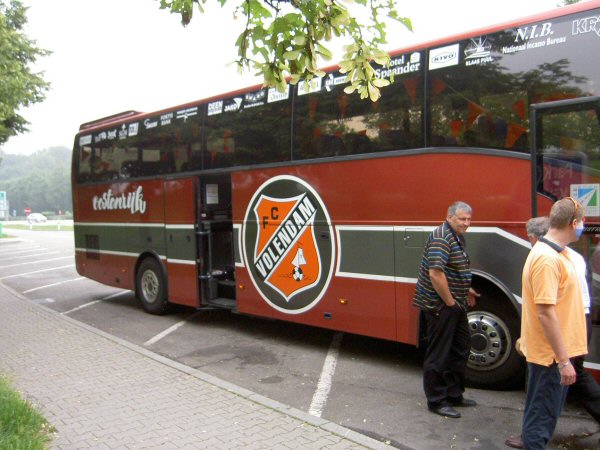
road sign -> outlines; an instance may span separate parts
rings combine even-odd
[[[25,208],[24,211],[25,214],[28,215],[31,213],[31,208]]]
[[[6,191],[0,191],[0,211],[4,211],[8,209]]]

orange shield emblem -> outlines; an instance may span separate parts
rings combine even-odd
[[[334,232],[326,206],[317,191],[302,179],[288,175],[279,175],[269,179],[256,189],[247,207],[243,222],[241,247],[243,260],[251,280],[259,295],[274,309],[285,314],[300,314],[313,308],[325,295],[333,276],[335,264],[335,245]]]
[[[261,195],[254,208],[254,212],[258,225],[258,232],[253,256],[255,269],[264,282],[278,292],[288,302],[297,294],[310,288],[318,282],[321,276],[322,264],[316,242],[314,226],[317,209],[306,193],[295,197],[283,199]]]

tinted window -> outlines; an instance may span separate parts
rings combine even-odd
[[[216,168],[286,161],[290,160],[290,127],[291,107],[289,92],[282,94],[270,89],[260,89],[207,104],[206,133],[206,149],[204,157],[204,168]]]
[[[336,71],[310,83],[299,83],[295,101],[295,114],[294,159],[318,158],[417,147],[422,145],[422,64],[420,51],[410,54],[394,56],[390,69],[377,68],[378,77],[388,78],[394,72],[394,83],[382,89],[382,96],[379,101],[373,102],[369,99],[361,99],[356,93],[346,94],[343,89],[348,86],[345,75]]]
[[[592,62],[593,56],[600,52],[600,38],[591,28],[586,14],[532,24],[489,35],[476,36],[471,39],[430,50],[429,57],[430,145],[473,146],[528,151],[529,105],[533,103],[599,94],[600,65]]]

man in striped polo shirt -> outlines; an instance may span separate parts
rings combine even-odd
[[[446,221],[432,232],[427,241],[420,266],[413,304],[423,311],[426,325],[427,347],[423,370],[423,383],[429,410],[437,414],[451,418],[460,418],[461,414],[454,407],[476,406],[476,401],[463,398],[464,388],[464,378],[470,347],[470,338],[467,316],[467,307],[475,305],[475,298],[479,296],[471,287],[471,278],[470,263],[465,247],[464,235],[471,222],[471,207],[466,203],[457,201],[448,208]]]

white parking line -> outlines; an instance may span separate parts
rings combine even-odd
[[[20,259],[36,257],[44,255],[47,255],[61,253],[58,251],[53,251],[51,252],[37,253],[29,255],[16,256],[12,256],[11,259]]]
[[[4,280],[6,279],[18,277],[25,276],[32,274],[49,271],[62,269],[65,268],[73,267],[76,265],[74,264],[69,264],[71,265],[62,266],[34,271],[18,274],[11,275],[0,278],[0,280]]]
[[[34,264],[42,262],[55,261],[55,260],[66,259],[68,258],[73,259],[74,255],[69,255],[71,256],[66,256],[62,257],[54,258],[39,260],[28,262],[14,264],[10,265],[0,266],[0,269],[9,268],[23,265]]]
[[[155,343],[161,339],[175,331],[182,326],[188,321],[192,319],[201,313],[201,311],[197,311],[186,318],[165,330],[152,338],[144,342],[144,346],[149,346]]]
[[[18,254],[34,252],[42,250],[47,250],[47,248],[43,248],[39,247],[35,246],[37,247],[26,248],[28,249],[19,248],[21,249],[19,251],[5,252],[0,252],[1,255],[2,253],[2,256],[8,256]]]
[[[68,282],[84,280],[87,279],[84,277],[80,277],[76,278],[67,280],[63,280],[63,281],[50,284],[38,287],[23,291],[22,293],[24,294],[32,292],[46,288],[55,286],[63,284]]]
[[[314,394],[308,413],[317,417],[321,417],[323,408],[327,400],[328,395],[331,389],[332,383],[341,343],[344,334],[339,332],[334,335],[324,362],[323,368],[318,382],[317,389]]]
[[[67,311],[61,313],[62,315],[66,315],[78,310],[80,310],[93,305],[100,302],[117,297],[126,293],[130,292],[132,291],[124,290],[126,291],[121,291],[98,300],[93,301],[79,306]]]
[[[97,300],[84,304],[72,309],[61,313],[62,315],[66,315],[78,310],[83,309],[89,306],[91,306],[98,303],[102,301],[102,299],[98,300]]]

